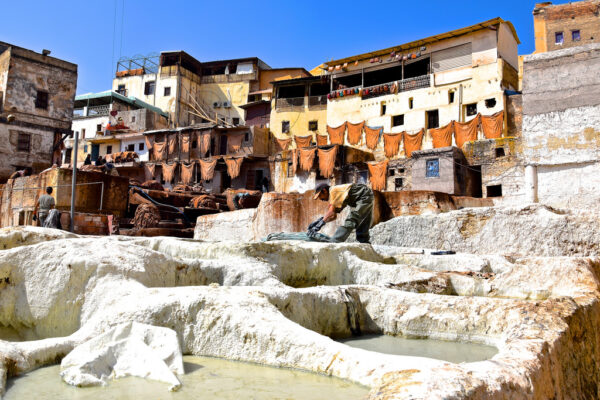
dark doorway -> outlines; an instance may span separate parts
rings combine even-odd
[[[226,155],[227,153],[227,145],[228,139],[226,135],[222,135],[220,136],[219,153],[221,155]]]
[[[97,159],[99,155],[99,145],[97,144],[92,144],[91,149],[91,158],[93,161],[97,160]]]

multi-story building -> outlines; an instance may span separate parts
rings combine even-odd
[[[591,43],[600,43],[600,0],[586,0],[554,5],[550,2],[537,3],[533,11],[534,21],[535,47],[535,53],[539,53],[573,47],[579,46]]]
[[[5,181],[13,172],[29,167],[34,174],[47,168],[60,159],[60,147],[63,138],[70,133],[74,99],[77,81],[77,65],[49,56],[50,52],[45,50],[42,54],[0,41],[0,182]]]
[[[118,93],[110,91],[92,93],[76,96],[74,104],[74,110],[72,130],[79,133],[78,162],[83,162],[88,153],[94,162],[100,156],[125,151],[135,151],[143,162],[148,160],[148,153],[142,133],[147,130],[167,128],[168,124],[168,114],[160,109],[132,96],[126,97]],[[65,141],[66,146],[63,157],[63,163],[71,163],[73,140],[69,139]],[[120,122],[124,126],[114,131],[107,129],[111,127],[119,127]]]
[[[143,58],[119,62],[113,85],[113,91],[128,96],[133,96],[170,114],[171,126],[187,126],[205,122],[210,122],[225,126],[237,126],[245,124],[245,112],[244,105],[261,101],[271,93],[271,81],[283,77],[292,77],[310,74],[302,68],[283,68],[273,69],[257,57],[201,62],[183,51],[161,52],[159,59]]]
[[[464,157],[449,148],[454,145],[462,149],[465,142],[489,140],[497,142],[500,137],[509,135],[507,124],[507,94],[518,89],[518,38],[512,23],[497,18],[467,27],[393,47],[326,62],[320,67],[321,75],[310,78],[277,83],[271,118],[271,129],[276,138],[283,141],[309,135],[331,145],[331,132],[342,135],[338,144],[373,155],[377,161],[389,160],[387,190],[405,190],[411,187],[411,182],[421,189],[437,190],[441,187],[452,189],[451,195],[478,195],[482,192],[480,183],[478,189],[471,184],[458,184],[460,180],[473,174],[460,172],[465,168],[455,168],[455,173],[445,176],[439,172],[441,166],[440,157],[452,157],[454,165],[465,163]],[[362,155],[354,168],[359,173],[349,174],[342,172],[335,176],[336,182],[348,179],[363,179],[367,174]],[[473,123],[468,140],[458,139],[454,131],[455,124]],[[483,125],[478,122],[481,118],[501,122],[493,127],[494,131],[484,135]],[[396,150],[387,153],[382,136],[394,137]],[[411,168],[416,156],[427,159],[422,168]],[[349,141],[350,131],[345,129],[351,125],[361,139]],[[378,137],[368,145],[365,139],[367,129]],[[454,179],[457,183],[439,184],[443,179]],[[449,147],[442,152],[429,149]],[[296,186],[280,185],[293,190]],[[293,177],[282,174],[287,181]],[[281,159],[282,163],[289,163],[289,159]],[[329,142],[325,137],[330,132]]]

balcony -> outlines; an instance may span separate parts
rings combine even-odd
[[[395,93],[396,92],[392,89],[393,85],[397,85],[397,93],[398,93],[419,89],[431,87],[431,75],[428,74],[412,78],[370,86],[362,88],[362,99],[368,99]],[[387,87],[387,91],[382,89]],[[369,92],[365,94],[366,90]]]
[[[73,119],[77,119],[93,117],[108,116],[110,109],[110,105],[106,104],[105,105],[93,106],[81,108],[74,109]]]
[[[276,98],[276,109],[281,110],[288,109],[286,110],[303,109],[305,102],[305,97],[297,97],[293,98]],[[325,98],[326,100],[326,95]]]
[[[246,74],[228,74],[210,75],[202,76],[201,81],[203,83],[229,83],[249,81],[257,80],[258,78],[257,72],[253,72]]]

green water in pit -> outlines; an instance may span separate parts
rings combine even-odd
[[[429,339],[411,339],[386,335],[366,335],[339,340],[346,345],[366,350],[395,355],[414,356],[432,358],[457,363],[483,361],[491,358],[498,353],[497,348],[490,346],[471,343],[467,343]]]
[[[294,370],[273,368],[252,364],[205,357],[184,356],[186,374],[180,378],[183,387],[177,392],[168,392],[168,384],[134,377],[112,380],[104,387],[77,388],[64,383],[59,375],[60,366],[45,367],[8,381],[6,394],[3,400],[22,400],[26,399],[45,400],[102,400],[113,399],[190,400],[194,399],[211,400],[238,400],[253,399],[268,400],[275,399],[298,400],[338,400],[363,399],[368,392],[367,388],[339,379]]]

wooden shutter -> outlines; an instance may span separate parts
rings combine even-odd
[[[452,69],[472,65],[472,47],[471,43],[461,45],[432,53],[432,66],[433,72],[438,72]]]

